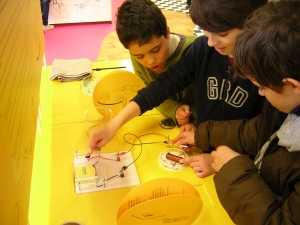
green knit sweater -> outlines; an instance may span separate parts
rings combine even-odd
[[[194,109],[193,105],[194,105],[193,97],[194,99],[193,93],[194,91],[193,84],[190,84],[185,90],[181,92],[176,94],[176,96],[170,96],[170,98],[164,101],[161,105],[156,108],[166,116],[172,118],[176,121],[175,116],[176,109],[181,105],[186,104],[190,106],[193,112],[193,116],[195,116]],[[181,56],[182,52],[198,37],[194,36],[184,36],[179,34],[175,34],[180,37],[180,41],[177,47],[171,56],[169,57],[164,72],[170,66],[178,61]],[[155,80],[158,75],[164,71],[158,72],[155,72],[145,67],[136,61],[136,59],[131,55],[131,60],[135,74],[136,74],[142,79],[147,87],[151,82]]]

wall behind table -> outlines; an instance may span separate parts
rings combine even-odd
[[[35,142],[37,120],[38,114],[39,98],[40,80],[44,50],[44,46],[40,2],[28,0],[1,0],[0,3],[0,97],[0,149],[1,153],[0,162],[0,175],[1,179],[0,196],[1,201],[0,208],[0,224],[7,225],[26,225],[28,221],[28,214],[30,191],[31,175]]]
[[[95,22],[107,22],[112,21],[112,9],[111,0],[50,0],[49,20],[49,24],[59,24],[72,23]]]

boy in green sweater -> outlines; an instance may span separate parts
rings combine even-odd
[[[171,65],[178,61],[182,53],[195,40],[196,36],[184,36],[179,34],[171,33],[166,21],[166,19],[160,9],[150,0],[127,0],[119,7],[117,15],[116,30],[120,41],[125,48],[129,50],[134,71],[143,81],[147,87],[152,81],[156,80],[157,76],[166,70]],[[166,116],[171,118],[181,125],[187,124],[192,121],[186,119],[186,114],[192,115],[193,97],[193,84],[191,84],[182,91],[164,101],[157,109]]]

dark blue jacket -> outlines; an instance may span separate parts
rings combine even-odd
[[[179,61],[175,64],[169,67],[167,71],[158,76],[157,80],[153,82],[145,88],[141,89],[133,99],[140,107],[142,113],[156,107],[169,97],[181,91],[194,80],[194,94],[196,114],[197,118],[196,125],[204,121],[211,120],[222,120],[250,118],[260,113],[262,98],[258,94],[257,88],[248,80],[240,78],[234,78],[232,68],[227,56],[223,56],[214,49],[207,45],[207,39],[204,35],[195,40],[193,44],[183,53]]]

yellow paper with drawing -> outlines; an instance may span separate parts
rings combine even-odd
[[[30,192],[31,172],[32,168],[38,112],[40,80],[42,65],[42,60],[44,49],[40,2],[36,1],[10,0],[0,0],[0,34],[1,38],[0,47],[0,133],[1,140],[0,145],[1,152],[0,163],[1,188],[0,195],[1,202],[0,211],[1,209],[0,218],[1,224],[14,224],[25,225],[28,221],[28,212]]]
[[[161,178],[159,179],[155,179],[142,184],[136,187],[127,194],[120,204],[117,216],[118,225],[125,225],[129,224],[142,225],[161,225],[165,224],[184,225],[192,224],[195,219],[200,215],[203,205],[201,198],[195,188],[191,185],[181,180],[173,178]]]
[[[99,81],[96,85],[94,89],[93,96],[93,102],[95,107],[105,107],[111,109],[114,116],[136,95],[138,91],[145,86],[142,80],[135,74],[131,72],[123,70],[117,70],[109,73]]]

